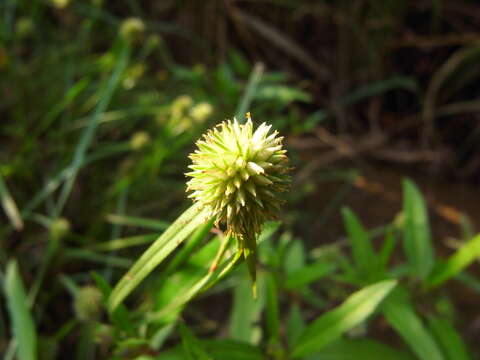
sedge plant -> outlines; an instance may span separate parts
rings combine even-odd
[[[109,310],[113,311],[133,290],[137,285],[198,227],[212,220],[217,227],[223,227],[226,235],[222,245],[212,262],[209,273],[204,280],[194,289],[197,293],[211,284],[210,280],[217,280],[223,276],[242,258],[246,261],[252,280],[253,295],[256,295],[256,266],[257,238],[265,221],[275,219],[282,202],[278,194],[287,190],[290,182],[288,160],[287,156],[277,131],[271,131],[271,125],[263,123],[255,129],[250,114],[246,113],[246,123],[242,124],[236,119],[224,121],[210,130],[196,143],[197,149],[189,156],[193,163],[189,166],[191,171],[186,174],[190,179],[187,184],[187,191],[194,202],[142,255],[118,283],[110,295],[108,303]],[[226,250],[233,238],[237,240],[237,253],[225,266],[219,267]]]

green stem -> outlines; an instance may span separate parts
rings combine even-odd
[[[209,272],[210,273],[214,272],[217,268],[219,264],[222,260],[225,254],[225,253],[229,246],[233,237],[231,231],[228,231],[225,237],[222,242],[220,247],[210,267]]]

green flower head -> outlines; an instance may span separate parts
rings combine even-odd
[[[278,137],[278,131],[271,132],[271,125],[263,123],[255,130],[248,112],[246,124],[240,124],[236,119],[224,121],[205,134],[196,144],[198,149],[190,155],[193,164],[188,166],[193,170],[185,175],[192,177],[187,184],[187,191],[192,191],[189,197],[203,204],[208,210],[211,218],[216,218],[216,225],[223,224],[239,239],[241,249],[245,246],[254,252],[256,236],[260,233],[262,225],[265,221],[275,219],[282,202],[278,197],[278,193],[287,190],[290,179],[287,174],[290,170],[286,153],[282,146],[283,137]]]

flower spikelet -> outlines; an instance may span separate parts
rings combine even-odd
[[[246,124],[240,124],[236,119],[224,121],[209,131],[196,143],[198,149],[190,155],[193,164],[188,166],[193,170],[185,175],[192,177],[187,184],[187,191],[193,192],[188,196],[202,203],[208,210],[211,217],[216,219],[216,225],[225,224],[228,231],[232,232],[239,240],[240,249],[254,252],[256,247],[256,237],[260,232],[261,226],[265,221],[275,219],[278,210],[282,202],[278,197],[278,193],[287,190],[290,179],[287,174],[290,170],[286,153],[282,146],[283,138],[278,136],[278,131],[271,132],[271,125],[263,123],[255,130],[248,112]]]

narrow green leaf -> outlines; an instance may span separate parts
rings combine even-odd
[[[292,354],[294,358],[303,357],[311,354],[320,350],[341,336],[343,333],[356,326],[369,317],[375,310],[379,304],[390,292],[396,285],[396,280],[385,280],[366,287],[352,294],[343,304],[319,317],[312,323],[305,330],[294,347]]]
[[[441,345],[448,360],[472,360],[468,353],[466,345],[463,341],[461,337],[450,322],[445,319],[440,318],[436,317],[429,317],[429,327],[439,343]]]
[[[348,234],[352,249],[353,258],[361,274],[370,276],[375,274],[377,271],[377,261],[369,235],[355,214],[349,208],[343,208],[342,213],[344,221]]]
[[[349,340],[343,339],[334,342],[323,349],[314,355],[306,358],[305,360],[371,360],[375,359],[388,360],[415,360],[411,356],[391,347],[373,340],[367,339],[361,339]]]
[[[287,341],[290,348],[296,343],[306,327],[304,318],[303,317],[299,305],[293,303],[290,308],[290,311],[287,318],[286,325]]]
[[[14,229],[19,230],[23,229],[24,224],[21,216],[19,212],[18,208],[7,187],[0,173],[0,201],[3,208],[7,217],[12,225]]]
[[[216,360],[265,360],[265,357],[259,348],[255,346],[242,342],[229,339],[224,339],[222,340],[200,340],[201,344],[212,357]],[[158,360],[185,360],[184,349],[178,346],[177,347],[163,352],[155,358]]]
[[[290,289],[297,289],[303,286],[305,286],[326,276],[334,272],[335,270],[335,265],[333,264],[321,261],[319,261],[312,264],[307,265],[292,273],[288,275],[284,284],[285,288]]]
[[[146,276],[166,258],[196,227],[205,222],[205,212],[202,212],[200,206],[196,204],[187,209],[142,255],[118,283],[113,290],[108,300],[108,308],[110,312],[114,310]]]
[[[130,247],[142,245],[153,242],[159,236],[156,234],[148,234],[146,235],[140,235],[122,238],[113,239],[105,242],[96,243],[91,245],[88,249],[93,250],[98,252],[109,251],[116,251]]]
[[[168,264],[164,271],[165,276],[172,274],[177,268],[183,264],[190,255],[197,247],[201,242],[205,240],[209,233],[212,228],[214,219],[212,219],[205,224],[200,226],[190,235],[189,240],[185,244],[178,252],[172,260]],[[212,241],[219,241],[216,239]],[[210,258],[205,261],[207,261],[212,258]],[[193,262],[196,259],[192,259]]]
[[[119,225],[127,226],[131,226],[150,229],[155,230],[165,230],[170,224],[166,222],[153,219],[143,218],[123,215],[115,214],[108,214],[106,218],[107,221],[112,224]]]
[[[426,283],[427,287],[430,288],[436,287],[442,284],[449,279],[455,276],[472,263],[476,259],[480,257],[480,234],[464,244],[451,256],[448,259],[445,263],[439,265],[434,271]]]
[[[413,182],[409,180],[404,180],[403,184],[404,202],[403,206],[405,219],[404,230],[404,250],[411,268],[411,273],[421,279],[425,279],[430,273],[434,264],[434,253],[431,242],[431,237],[426,206],[423,198],[420,192]]]
[[[279,342],[280,338],[280,325],[279,314],[278,291],[278,287],[275,278],[272,273],[266,273],[265,277],[266,287],[266,305],[265,309],[266,315],[266,324],[267,332],[269,337],[269,341],[271,344]]]
[[[386,235],[383,243],[379,252],[379,261],[380,265],[383,270],[386,270],[392,254],[396,244],[396,238],[393,232],[389,231]]]
[[[18,270],[18,266],[16,261],[12,260],[7,265],[4,285],[4,289],[7,300],[9,314],[12,322],[13,333],[18,349],[18,355],[20,360],[35,360],[37,357],[37,338],[34,321],[28,305],[28,300],[24,286]]]
[[[167,321],[173,321],[181,311],[183,306],[201,292],[205,291],[215,284],[232,270],[238,263],[242,257],[242,253],[238,252],[219,265],[215,271],[209,271],[210,263],[214,253],[209,250],[218,248],[219,245],[211,242],[206,245],[197,253],[191,257],[188,262],[167,281],[159,292],[163,298],[161,302],[159,311],[148,316],[148,322]],[[205,254],[211,253],[207,258],[199,262]],[[178,288],[178,291],[171,291]]]
[[[182,323],[180,323],[179,329],[182,340],[182,344],[188,360],[213,360],[213,358],[209,356],[203,347],[200,342],[186,325]]]
[[[115,55],[118,57],[114,68],[110,76],[101,89],[99,95],[99,101],[93,112],[92,116],[88,125],[83,131],[75,150],[74,156],[68,168],[69,170],[63,186],[59,196],[58,202],[55,210],[56,216],[60,215],[70,194],[77,176],[85,159],[85,155],[93,140],[98,126],[101,114],[106,110],[119,83],[121,75],[128,64],[131,51],[130,45],[126,42],[121,41],[114,49]]]
[[[126,307],[121,303],[115,310],[115,311],[109,314],[110,318],[112,322],[117,328],[122,330],[131,336],[135,335],[135,328],[130,318],[129,313]],[[112,291],[111,287],[103,277],[99,274],[95,272],[92,272],[91,275],[95,283],[102,293],[103,297],[104,306]]]
[[[245,114],[248,110],[254,97],[257,90],[258,85],[261,79],[264,72],[264,65],[261,63],[256,63],[249,77],[247,85],[241,99],[238,104],[235,114],[236,114],[236,118],[240,120],[244,118]]]
[[[395,293],[386,300],[382,305],[383,313],[390,324],[402,337],[420,360],[445,360],[440,349],[429,332],[424,326],[421,320],[405,296],[401,296]]]
[[[289,274],[302,268],[305,264],[305,258],[306,258],[304,246],[302,241],[296,239],[288,246],[283,263],[284,269],[287,274]]]
[[[233,305],[230,317],[229,329],[231,338],[249,343],[254,343],[256,333],[258,332],[258,325],[256,324],[260,317],[261,312],[264,306],[264,292],[261,290],[263,286],[263,277],[261,272],[259,275],[257,281],[258,281],[259,295],[257,299],[253,299],[251,293],[251,282],[246,272],[242,271],[241,276],[238,280],[238,284],[235,286],[233,294]]]

